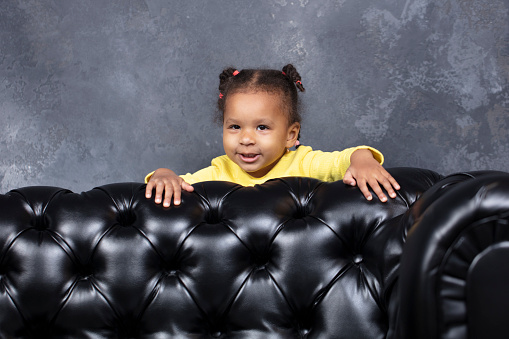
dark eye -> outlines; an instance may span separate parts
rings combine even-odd
[[[257,128],[257,129],[262,131],[270,129],[269,128],[269,127],[265,125],[259,125]]]
[[[229,128],[230,129],[234,129],[235,130],[240,129],[240,126],[238,125],[232,124],[234,125],[230,125]]]

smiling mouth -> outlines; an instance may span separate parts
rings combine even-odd
[[[260,156],[260,154],[256,154],[252,153],[244,154],[240,153],[238,154],[240,158],[243,162],[250,163],[252,163],[256,161]]]

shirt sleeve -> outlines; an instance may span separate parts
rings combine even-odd
[[[193,173],[188,173],[184,175],[180,175],[180,177],[184,179],[184,181],[191,185],[200,182],[206,181],[217,180],[218,176],[218,168],[215,166],[211,166],[204,168]]]
[[[147,184],[154,173],[156,171],[153,171],[145,176],[145,184]]]
[[[214,180],[215,177],[218,169],[213,166],[209,166],[209,167],[204,168],[194,173],[188,173],[183,175],[179,175],[179,177],[183,178],[185,182],[192,185],[193,184],[199,182],[205,181]],[[150,180],[155,171],[152,172],[146,175],[145,179],[145,183],[148,183]]]
[[[376,160],[382,165],[384,160],[382,153],[374,148],[367,146],[360,146],[356,147],[348,148],[342,151],[327,152],[315,151],[310,152],[303,160],[302,166],[307,175],[324,181],[335,181],[343,179],[346,172],[350,165],[350,156],[357,150],[362,149],[366,149],[370,150],[375,160]]]
[[[228,163],[226,155],[214,158],[211,162],[211,165],[202,169],[198,170],[197,172],[184,174],[185,175],[178,175],[182,178],[189,184],[193,184],[204,181],[223,180],[231,181],[230,177],[232,176],[231,171],[227,163]],[[148,182],[155,171],[154,171],[145,176],[145,183],[149,183]]]

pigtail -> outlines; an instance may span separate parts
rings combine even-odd
[[[300,75],[296,69],[292,64],[288,64],[282,68],[282,73],[287,77],[294,83],[296,88],[301,92],[302,92],[306,91],[302,84]],[[300,122],[300,114],[299,116],[298,111],[297,107],[296,107],[293,109],[296,119],[294,120]],[[299,129],[299,132],[295,146],[296,150],[300,145],[300,140],[301,134]],[[294,104],[297,106],[298,98],[297,100],[296,92],[295,95]]]
[[[301,92],[302,92],[306,91],[302,84],[300,75],[292,64],[287,64],[289,65],[284,66],[282,70],[282,71],[286,76],[290,78],[290,79]]]
[[[239,71],[235,68],[230,67],[223,70],[221,74],[219,76],[220,81],[219,84],[219,89],[218,108],[220,111],[224,111],[225,100],[224,97],[226,95],[226,91],[229,83],[231,82],[232,78],[238,74],[239,74]]]
[[[223,93],[230,79],[237,74],[238,74],[238,70],[235,68],[230,67],[223,70],[221,74],[219,76],[220,81],[219,85],[219,89],[220,93]]]

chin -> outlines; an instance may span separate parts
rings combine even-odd
[[[250,175],[252,175],[260,170],[261,169],[253,166],[246,166],[243,164],[237,164],[242,170]]]
[[[238,166],[244,171],[251,175],[253,175],[253,173],[255,173],[261,170],[263,170],[263,167],[260,167],[256,165],[252,164],[251,165],[242,163],[242,164],[237,163]]]
[[[251,169],[247,170],[249,169],[245,169],[243,170],[252,176],[256,176],[255,174],[262,169]]]

